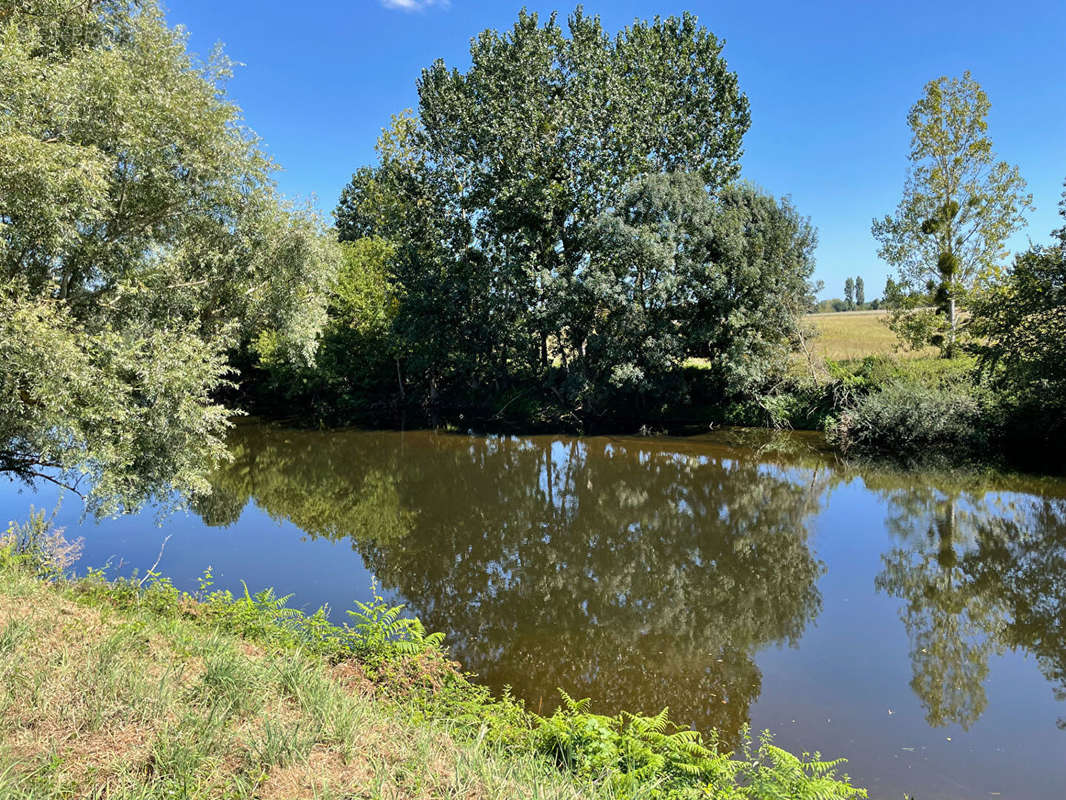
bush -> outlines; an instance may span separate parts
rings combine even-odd
[[[921,387],[941,389],[953,389],[967,393],[974,382],[975,360],[964,356],[948,359],[936,357],[901,359],[883,355],[865,357],[860,361],[847,364],[827,363],[831,375],[838,380],[849,381],[859,393],[884,389],[894,383],[914,384]]]
[[[827,424],[827,439],[846,455],[856,455],[888,457],[910,464],[965,460],[982,456],[994,437],[995,425],[990,424],[991,412],[974,392],[959,386],[945,387],[927,386],[914,381],[896,380],[880,390],[863,396]]]
[[[840,403],[840,393],[848,391],[848,387],[839,380],[822,381],[803,377],[790,377],[769,390],[733,403],[726,407],[723,414],[723,421],[731,425],[765,427],[780,430],[784,429],[819,430],[823,428],[826,419]]]
[[[29,520],[23,523],[12,521],[0,538],[0,564],[11,561],[22,566],[40,577],[51,580],[62,578],[79,557],[83,546],[83,539],[68,540],[63,536],[64,530],[53,526],[54,516],[46,517],[44,511],[36,511],[31,505]]]

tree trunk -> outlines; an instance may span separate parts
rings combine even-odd
[[[948,305],[948,314],[950,330],[949,333],[949,339],[947,353],[948,358],[953,358],[955,355],[956,333],[956,303],[953,291],[949,298]]]
[[[401,371],[400,359],[397,357],[395,360],[396,370],[401,402],[406,402],[406,398]]]

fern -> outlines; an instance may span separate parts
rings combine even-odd
[[[576,700],[562,691],[562,706],[550,717],[535,716],[535,746],[565,769],[590,782],[607,785],[611,793],[620,798],[636,797],[668,800],[711,796],[723,800],[855,800],[867,796],[863,790],[852,787],[847,776],[836,777],[836,770],[844,760],[822,761],[818,753],[799,758],[773,745],[771,736],[764,732],[754,757],[746,730],[740,760],[719,751],[714,736],[707,742],[696,730],[680,729],[669,720],[667,708],[653,717],[624,713],[611,717],[591,713],[589,699]]]
[[[739,754],[720,752],[714,732],[706,739],[697,732],[674,725],[666,709],[653,716],[625,713],[612,716],[593,714],[590,699],[576,699],[561,691],[562,705],[548,718],[528,713],[506,693],[502,699],[492,699],[487,690],[460,679],[434,690],[448,695],[433,697],[434,708],[449,708],[449,718],[478,729],[478,742],[487,734],[495,741],[523,750],[531,746],[585,783],[606,789],[604,793],[617,799],[666,800],[856,800],[867,797],[865,791],[852,786],[847,775],[837,775],[845,760],[823,760],[818,752],[797,757],[773,744],[771,735],[764,732],[755,746],[745,730]],[[278,596],[271,588],[253,594],[244,583],[242,596],[236,598],[228,591],[212,590],[213,576],[209,567],[202,576],[195,597],[179,592],[168,580],[150,572],[143,582],[129,577],[106,581],[103,570],[94,570],[72,585],[75,595],[107,602],[119,608],[144,607],[163,616],[192,613],[225,630],[283,648],[299,648],[336,661],[356,656],[372,667],[442,650],[443,633],[428,634],[419,620],[403,617],[403,605],[389,605],[372,582],[372,598],[348,613],[354,625],[333,625],[324,606],[309,616],[287,605],[293,595]],[[24,541],[35,540],[44,520],[37,517],[32,537],[21,527],[0,540],[0,567],[23,569],[40,574],[39,562],[27,558]],[[300,738],[295,730],[273,737],[262,746],[277,749]]]
[[[355,621],[354,630],[356,635],[351,642],[352,649],[364,658],[373,661],[382,661],[399,656],[404,657],[415,656],[430,651],[439,651],[443,645],[443,633],[437,632],[428,635],[419,619],[402,617],[403,605],[389,606],[379,592],[376,580],[371,583],[372,599],[368,602],[356,601],[356,610],[350,610],[346,613]]]

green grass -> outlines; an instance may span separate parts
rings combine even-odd
[[[116,610],[97,590],[82,594],[77,584],[58,586],[8,569],[0,570],[0,796],[6,798],[277,798],[526,797],[577,798],[584,793],[544,757],[454,735],[446,721],[412,722],[412,708],[388,698],[363,676],[354,681],[352,670],[298,649],[264,647],[195,620],[163,615],[144,606]]]
[[[861,359],[868,356],[895,355],[901,358],[928,356],[934,352],[932,348],[918,352],[896,352],[897,339],[895,335],[884,323],[890,313],[885,311],[854,311],[850,312],[820,313],[808,315],[804,318],[815,326],[818,335],[810,342],[815,359],[840,361]]]
[[[800,759],[773,746],[767,735],[737,758],[692,731],[676,730],[665,715],[601,717],[574,700],[547,720],[527,712],[513,698],[492,698],[486,689],[470,682],[444,654],[439,639],[376,598],[353,612],[355,626],[331,626],[320,613],[306,617],[270,591],[239,597],[212,590],[208,571],[196,597],[178,591],[166,580],[150,572],[145,581],[107,580],[97,571],[77,581],[57,576],[76,550],[38,513],[28,523],[12,526],[0,540],[0,796],[7,800],[78,798],[222,798],[374,800],[380,798],[557,798],[677,800],[713,797],[747,800],[793,797],[844,800],[866,796],[836,774],[839,762],[823,762],[817,754]]]

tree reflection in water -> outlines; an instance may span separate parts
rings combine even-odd
[[[825,567],[811,553],[808,525],[836,484],[853,476],[817,457],[684,440],[460,436],[429,433],[305,432],[250,425],[234,430],[231,461],[214,478],[215,493],[197,506],[208,525],[233,523],[250,499],[274,518],[289,520],[311,536],[349,541],[387,588],[402,596],[429,628],[446,632],[455,658],[493,687],[510,686],[537,711],[554,707],[557,687],[593,699],[595,709],[655,712],[669,704],[673,718],[701,729],[716,728],[732,742],[762,689],[755,654],[769,645],[795,644],[822,607],[817,582]],[[1041,485],[995,482],[960,483],[951,477],[866,471],[863,482],[888,501],[887,526],[899,545],[885,554],[875,587],[903,602],[900,614],[910,640],[913,683],[931,725],[971,725],[983,714],[990,656],[1014,647],[1034,654],[1060,700],[1066,698],[1066,504]]]
[[[1055,699],[1066,700],[1066,500],[1028,495],[1005,495],[962,489],[909,489],[887,492],[894,510],[889,527],[902,543],[883,557],[884,568],[875,581],[877,588],[905,601],[900,614],[911,640],[912,686],[925,707],[927,721],[934,726],[955,723],[967,728],[978,720],[987,703],[985,688],[990,656],[1017,647],[1034,654],[1045,677],[1054,684]]]
[[[716,728],[727,741],[734,740],[762,686],[753,654],[770,644],[795,644],[822,606],[816,582],[823,569],[809,548],[807,521],[818,508],[829,469],[816,470],[807,482],[794,481],[754,459],[649,439],[626,440],[447,436],[428,433],[317,433],[238,427],[231,446],[235,459],[215,477],[215,493],[198,507],[209,525],[233,521],[248,498],[273,516],[288,519],[312,536],[348,539],[387,588],[397,591],[430,629],[446,632],[455,658],[493,687],[510,686],[536,710],[554,707],[560,686],[573,695],[593,697],[595,709],[655,712],[669,704],[674,720],[703,729]]]

